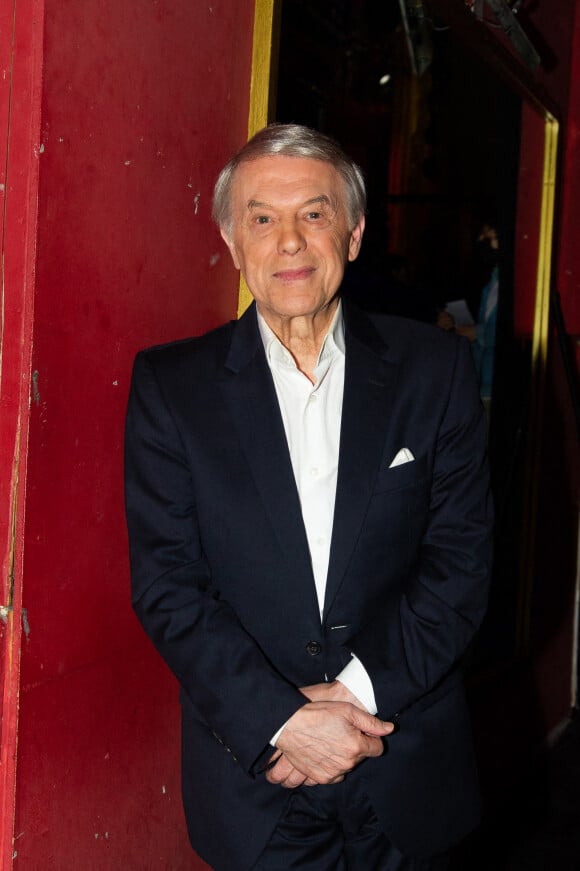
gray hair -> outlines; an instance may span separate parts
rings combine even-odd
[[[212,215],[218,226],[223,227],[229,236],[232,231],[231,190],[236,171],[241,164],[267,156],[278,155],[314,159],[329,163],[343,176],[347,213],[351,230],[355,227],[366,209],[366,191],[362,172],[355,162],[350,159],[335,140],[313,129],[297,124],[275,124],[265,127],[252,137],[228,162],[219,175],[214,188]]]

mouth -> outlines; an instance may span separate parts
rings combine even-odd
[[[282,270],[274,273],[275,278],[285,283],[289,283],[308,279],[315,271],[315,267],[305,267],[301,268],[298,268]]]

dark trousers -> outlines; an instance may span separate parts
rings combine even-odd
[[[445,871],[448,867],[447,856],[419,859],[403,856],[390,842],[384,833],[369,801],[362,789],[347,778],[342,784],[330,786],[305,787],[292,791],[287,807],[262,854],[251,871],[291,871],[296,868],[302,871]]]

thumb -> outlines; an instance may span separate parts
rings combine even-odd
[[[384,736],[392,733],[395,728],[393,722],[383,721],[367,712],[363,711],[358,708],[352,707],[351,721],[354,726],[366,734],[373,736]]]

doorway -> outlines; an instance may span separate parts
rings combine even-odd
[[[497,515],[495,564],[489,613],[472,655],[472,667],[478,669],[509,662],[516,653],[521,591],[521,530],[525,525],[524,491],[528,448],[525,437],[529,415],[532,333],[523,333],[515,323],[516,295],[536,292],[535,286],[516,286],[515,261],[523,100],[489,65],[463,43],[462,34],[440,17],[429,18],[418,56],[411,51],[399,4],[364,0],[352,4],[341,0],[285,0],[282,8],[276,107],[276,121],[303,123],[335,137],[364,170],[369,195],[366,234],[360,258],[347,269],[343,291],[364,309],[436,322],[447,308],[454,315],[457,329],[478,322],[483,296],[494,274],[499,277],[493,358],[493,387],[489,413],[490,454]],[[482,227],[492,227],[499,241],[499,252],[482,249]]]

